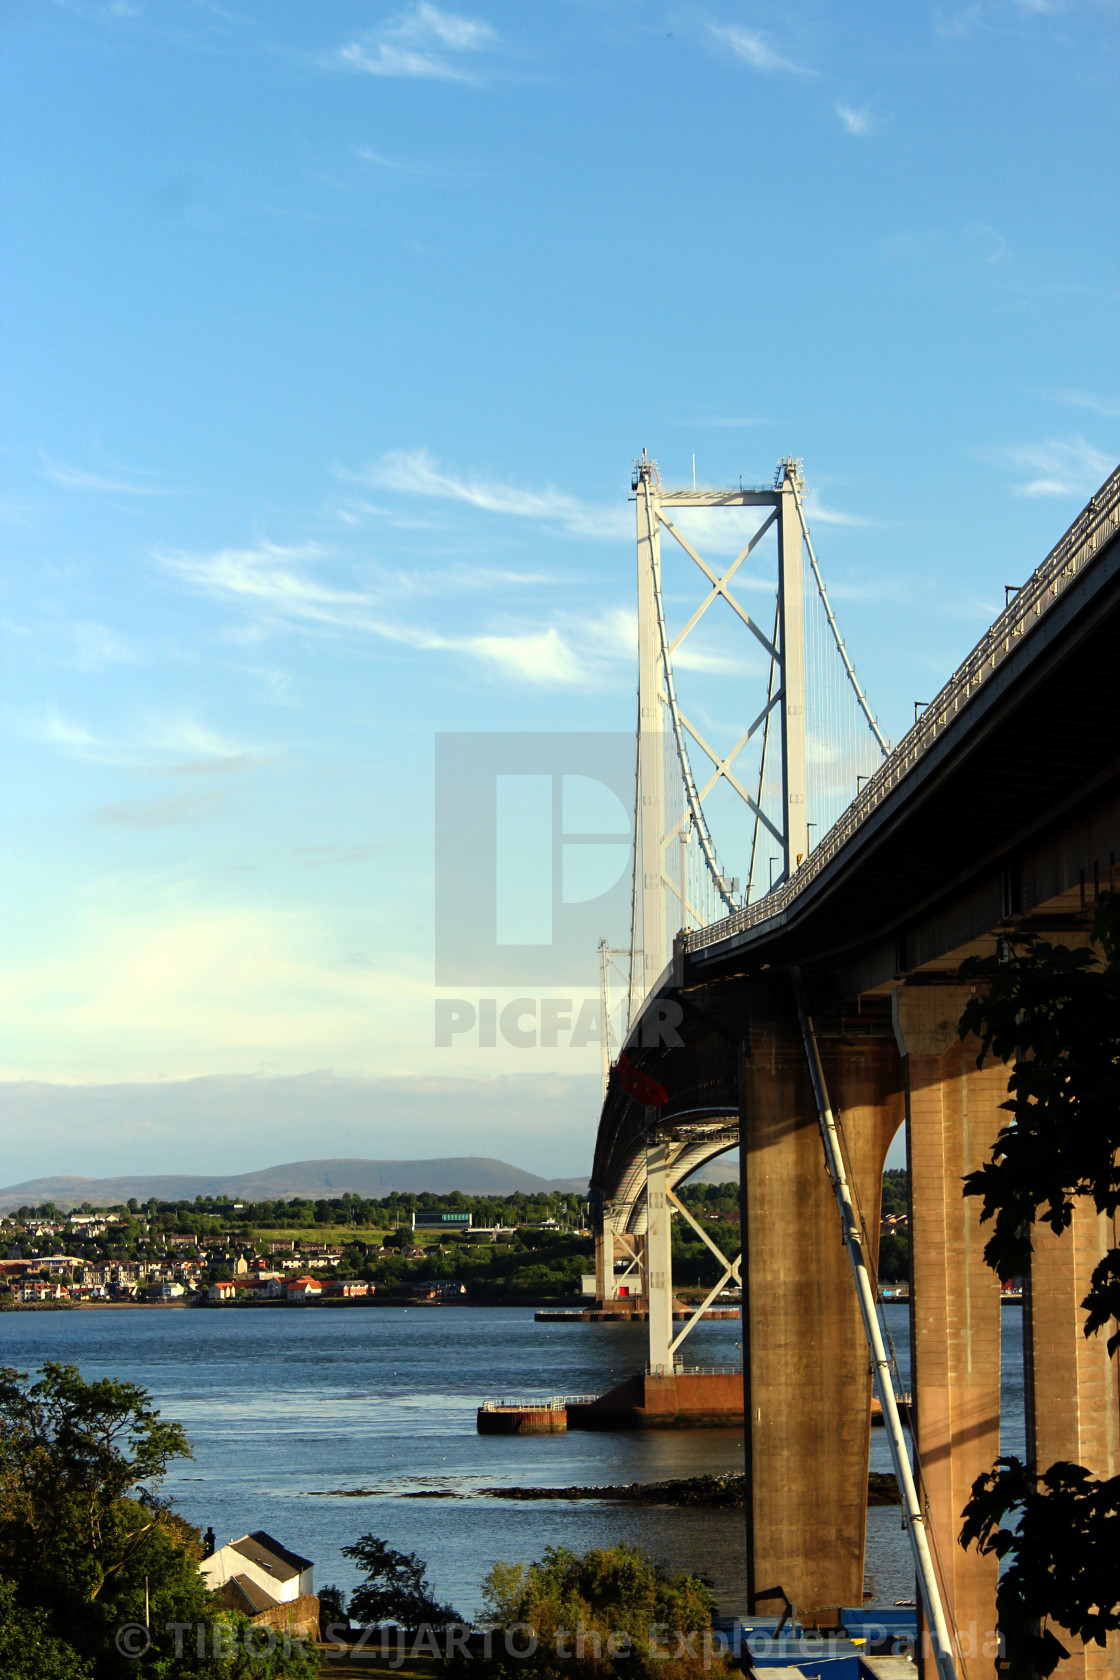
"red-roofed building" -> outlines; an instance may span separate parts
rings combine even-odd
[[[322,1294],[322,1283],[307,1274],[294,1280],[287,1285],[287,1298],[291,1301],[304,1301],[317,1298]]]

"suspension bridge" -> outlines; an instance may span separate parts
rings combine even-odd
[[[799,461],[784,459],[767,488],[667,490],[645,452],[634,468],[638,578],[638,706],[632,932],[628,950],[600,946],[605,1085],[592,1174],[598,1304],[608,1313],[622,1283],[649,1316],[648,1383],[695,1384],[682,1348],[699,1314],[674,1319],[670,1221],[689,1217],[675,1189],[706,1160],[740,1148],[742,1252],[716,1283],[742,1282],[749,1610],[793,1605],[804,1622],[827,1627],[862,1596],[870,1406],[874,1379],[893,1445],[926,1629],[925,1673],[994,1680],[996,1561],[955,1543],[970,1484],[1000,1453],[1000,1283],[984,1262],[976,1201],[961,1197],[960,1180],[989,1157],[1006,1095],[1006,1068],[976,1065],[978,1045],[958,1040],[960,962],[1019,931],[1086,942],[1097,893],[1116,885],[1120,840],[1120,467],[1021,586],[1008,586],[1005,610],[894,747],[885,739],[844,644],[811,539]],[[1111,1235],[1080,1205],[1065,1237],[1036,1233],[1025,1315],[1029,1449],[1042,1465],[1066,1458],[1107,1476],[1120,1471],[1120,1406],[1103,1339],[1082,1337],[1077,1306]],[[874,1295],[883,1159],[903,1126],[911,1177],[911,1468]],[[688,697],[698,668],[730,675],[718,731]],[[1114,1675],[1118,1651],[1077,1648],[1062,1674]],[[696,652],[698,627],[719,613],[723,642]],[[695,587],[679,626],[666,613],[683,600],[680,564]],[[724,865],[717,842],[743,862],[739,879]],[[749,604],[770,595],[761,619]]]

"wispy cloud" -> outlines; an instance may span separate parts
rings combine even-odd
[[[940,264],[957,263],[995,265],[1008,257],[1010,248],[1007,239],[998,229],[984,223],[971,223],[966,225],[945,227],[929,226],[917,229],[902,230],[882,236],[877,241],[877,248],[886,256],[918,259],[926,263],[936,260]]]
[[[112,476],[68,465],[54,460],[44,453],[41,457],[41,475],[49,481],[62,488],[73,491],[100,494],[119,494],[139,496],[161,496],[171,494],[168,489],[137,481],[142,476],[127,469],[117,469]]]
[[[408,156],[391,153],[367,144],[354,146],[354,155],[369,168],[364,173],[365,178],[385,184],[459,185],[480,181],[493,171],[470,157],[440,156]]]
[[[442,11],[426,0],[421,0],[405,12],[395,27],[398,34],[407,37],[438,40],[445,48],[455,51],[475,51],[492,46],[497,43],[497,34],[489,24]]]
[[[964,230],[967,236],[976,246],[983,261],[987,263],[996,263],[1007,255],[1008,247],[1004,236],[997,230],[985,224],[970,224]]]
[[[425,448],[390,452],[355,476],[359,481],[384,490],[463,503],[489,513],[518,518],[558,523],[574,534],[612,539],[631,534],[631,521],[624,507],[597,508],[557,489],[531,490],[491,480],[464,477],[442,469]]]
[[[858,137],[869,137],[877,132],[877,123],[869,107],[854,107],[843,104],[837,104],[835,110],[842,127],[848,134]]]
[[[116,734],[97,731],[64,715],[56,706],[49,706],[36,715],[13,718],[13,725],[23,736],[60,749],[74,757],[111,768],[148,774],[207,775],[235,772],[266,762],[266,756],[226,737],[187,715],[139,720],[133,730]]]
[[[468,56],[495,49],[499,39],[495,30],[486,22],[447,12],[423,0],[391,18],[380,31],[364,32],[318,61],[328,66],[381,77],[407,77],[454,81],[475,81],[479,77]]]
[[[973,3],[954,11],[936,10],[934,14],[934,31],[944,39],[962,38],[967,39],[981,29],[996,29],[1007,24],[1010,18],[1041,18],[1055,15],[1070,9],[1070,0],[973,0]]]
[[[393,615],[375,591],[336,587],[308,574],[307,566],[323,552],[314,545],[293,548],[264,543],[255,549],[224,549],[211,554],[161,556],[162,563],[192,589],[212,598],[240,605],[260,617],[268,628],[370,636],[421,652],[458,652],[480,662],[496,675],[540,686],[569,685],[586,679],[587,666],[563,628],[522,630],[519,626],[485,629],[472,633],[450,633]]]
[[[319,867],[365,861],[377,854],[390,849],[394,842],[388,841],[375,841],[353,845],[335,844],[305,845],[292,848],[293,853],[304,867]]]
[[[233,774],[259,767],[272,761],[272,755],[245,751],[232,753],[216,758],[190,760],[175,763],[162,767],[164,773],[187,777],[204,776],[209,777]]]
[[[846,512],[824,505],[819,498],[819,493],[811,489],[807,489],[802,497],[807,519],[817,524],[845,527],[871,527],[876,523],[873,519],[859,514]]]
[[[998,465],[1026,475],[1011,486],[1014,494],[1029,496],[1082,496],[1091,493],[1116,464],[1114,457],[1094,447],[1083,436],[1066,440],[1048,440],[1039,444],[1004,446],[990,453],[989,458]]]
[[[230,738],[189,716],[177,716],[150,721],[144,726],[140,738],[145,749],[167,755],[177,760],[186,758],[186,765],[176,765],[177,769],[189,770],[198,762],[225,767],[244,763],[248,758],[257,763],[260,759],[241,743]]]
[[[985,20],[985,8],[981,0],[976,0],[976,3],[952,12],[936,9],[934,15],[934,31],[941,39],[968,38],[982,26]]]
[[[798,64],[776,51],[762,34],[737,26],[708,24],[708,31],[713,40],[730,51],[732,55],[744,62],[751,68],[762,73],[786,73],[800,75],[813,75],[817,73]]]
[[[319,544],[279,545],[264,540],[253,548],[226,548],[201,555],[181,552],[156,554],[160,565],[207,596],[253,605],[283,621],[339,627],[354,623],[370,607],[370,598],[360,591],[342,589],[323,583],[303,569],[307,562],[321,560],[326,552]]]
[[[476,658],[491,665],[504,675],[537,686],[567,686],[583,683],[588,675],[585,663],[555,625],[546,630],[504,635],[482,635],[464,638],[461,646]]]
[[[123,827],[146,830],[177,825],[191,819],[219,800],[226,797],[228,790],[220,789],[145,802],[108,803],[93,811],[88,820],[98,826]]]
[[[114,629],[96,622],[80,621],[67,626],[66,635],[73,648],[73,664],[81,671],[95,672],[114,664],[137,664],[143,658],[134,645]]]
[[[1120,418],[1120,400],[1101,397],[1093,393],[1067,389],[1056,394],[1055,400],[1066,405],[1085,409],[1106,418]]]
[[[84,726],[66,719],[53,707],[48,707],[41,717],[30,722],[24,732],[43,743],[61,748],[73,755],[91,762],[106,764],[117,764],[120,757],[109,742],[99,737]]]
[[[488,592],[511,588],[537,588],[559,583],[562,579],[539,570],[520,570],[489,565],[470,565],[460,562],[450,562],[440,567],[428,567],[394,572],[392,581],[400,595],[421,597],[445,594],[450,590],[460,593]]]

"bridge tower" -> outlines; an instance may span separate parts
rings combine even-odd
[[[840,639],[813,551],[802,501],[803,475],[799,460],[782,459],[771,484],[760,488],[665,490],[655,461],[644,450],[631,477],[636,510],[638,637],[638,714],[632,916],[627,1024],[644,1044],[643,1008],[664,983],[676,936],[736,911],[751,896],[759,834],[776,853],[779,870],[765,885],[776,892],[792,880],[808,854],[812,827],[821,835],[831,822],[813,788],[809,762],[810,638],[807,629],[807,583],[819,599],[817,655],[826,641],[838,658],[835,674],[864,717],[859,720],[876,762],[886,749]],[[717,1150],[679,1139],[667,1153],[654,1129],[647,1140],[644,1179],[637,1200],[602,1206],[596,1248],[597,1294],[604,1304],[616,1298],[616,1251],[632,1275],[637,1265],[650,1315],[649,1368],[671,1371],[680,1337],[673,1338],[669,1198],[687,1157],[693,1166]],[[744,653],[764,652],[771,672],[764,699],[729,751],[711,743],[679,702],[674,662],[682,645],[711,610],[734,615],[735,629],[748,632]],[[704,804],[716,785],[722,783],[755,828],[745,888],[719,862]],[[680,512],[705,515],[735,514],[758,509],[759,522],[729,566],[711,564],[677,522]],[[662,581],[662,529],[701,573],[703,594],[681,629],[669,632]],[[741,569],[771,531],[777,546],[774,608],[766,627],[756,622],[737,591],[748,575]],[[742,767],[762,740],[756,785]],[[733,1117],[718,1127],[724,1148],[734,1145]],[[816,708],[817,728],[838,709]],[[780,777],[773,777],[774,743],[780,753]],[[690,754],[698,749],[703,768],[695,774]],[[839,807],[857,791],[855,776]]]
[[[772,1613],[793,1603],[804,1626],[828,1627],[861,1596],[873,1364],[906,1511],[922,1602],[918,1662],[920,1680],[997,1680],[997,1558],[955,1545],[964,1496],[1000,1448],[1000,1281],[984,1263],[979,1208],[960,1194],[962,1179],[986,1164],[1003,1122],[1008,1069],[960,1034],[963,959],[998,952],[1019,933],[1088,942],[1097,900],[1120,860],[1120,796],[1115,757],[1120,711],[1111,675],[1120,611],[1120,467],[1104,485],[889,756],[840,639],[812,552],[794,463],[782,462],[772,492],[664,492],[644,455],[633,476],[650,570],[645,626],[660,638],[661,810],[655,845],[665,897],[660,905],[636,872],[634,916],[683,928],[653,999],[640,995],[604,1098],[591,1182],[632,1265],[660,1272],[671,1217],[690,1217],[675,1190],[701,1162],[740,1144],[748,1609]],[[1120,1459],[1116,1369],[1102,1340],[1084,1337],[1078,1303],[1115,1232],[1081,1207],[1061,1238],[1035,1229],[1025,1298],[1029,1437],[1039,1463],[1084,1462],[1092,1475],[1113,1476]],[[766,705],[729,753],[713,748],[677,704],[671,656],[712,602],[721,598],[772,655]],[[873,1311],[882,1170],[888,1146],[904,1122],[910,1171],[912,1466],[898,1420],[898,1377]],[[700,802],[721,777],[742,797],[781,854],[787,879],[755,896],[753,858],[742,903],[713,856]],[[774,629],[768,639],[726,587],[751,547],[793,505],[809,561],[798,600],[788,536],[783,541]],[[701,1377],[678,1370],[668,1280],[649,1280],[651,1373],[637,1403],[635,1382],[616,1392],[630,1422],[662,1418],[671,1392],[682,1422]],[[770,514],[733,567],[718,576],[674,526],[674,507],[740,507],[757,500]],[[711,593],[671,641],[665,631],[656,535],[664,526],[707,577]],[[823,654],[833,659],[883,764],[846,757],[836,708],[813,700]],[[750,797],[735,761],[748,740],[771,716],[782,735],[781,795]],[[1117,1675],[1114,1639],[1108,1648],[1075,1646],[1063,1674]],[[646,1023],[675,999],[681,1015],[677,1046],[649,1039]],[[799,606],[805,622],[801,723],[791,621]],[[708,871],[709,901],[675,859],[687,846]],[[683,736],[712,761],[694,781]],[[1004,772],[1032,752],[1032,777]],[[801,824],[794,803],[799,779],[808,794]]]
[[[784,879],[789,879],[808,853],[808,798],[806,748],[806,658],[801,515],[798,494],[800,487],[800,464],[787,459],[780,466],[781,479],[778,485],[778,600],[782,757],[782,784]]]
[[[657,506],[660,484],[655,463],[646,461],[644,453],[636,494],[638,601],[638,718],[636,784],[636,821],[631,962],[631,1011],[647,997],[666,966],[668,952],[663,875],[666,802],[664,751],[663,747],[665,695],[661,592],[660,531]]]
[[[803,477],[800,461],[784,458],[770,488],[664,491],[656,463],[644,450],[631,478],[636,506],[638,634],[638,740],[630,1017],[633,1022],[668,964],[674,933],[735,909],[738,884],[721,869],[702,802],[718,780],[730,785],[781,848],[781,873],[769,886],[780,886],[794,874],[809,851],[809,785],[807,757],[807,660],[803,547],[809,537],[801,497]],[[672,655],[718,600],[725,602],[770,658],[772,678],[766,703],[729,754],[721,757],[679,707]],[[745,509],[770,510],[733,563],[719,575],[672,522],[677,510]],[[706,577],[709,591],[683,628],[671,640],[666,625],[661,576],[661,528],[665,528]],[[777,598],[774,630],[769,637],[730,590],[735,576],[772,526],[777,534]],[[781,750],[781,797],[777,823],[761,806],[761,786],[756,797],[743,787],[732,765],[760,729],[769,732],[773,712],[778,715]],[[689,736],[711,762],[714,772],[701,788],[692,772],[687,741]],[[690,898],[686,851],[695,851],[704,889]],[[813,555],[813,569],[833,632],[835,627]]]

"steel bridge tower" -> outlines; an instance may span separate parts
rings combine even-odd
[[[811,786],[808,733],[810,674],[806,579],[820,600],[814,604],[847,699],[853,701],[878,759],[888,751],[839,635],[810,539],[803,503],[801,462],[783,458],[768,488],[665,490],[655,461],[645,451],[635,463],[631,486],[636,504],[638,639],[638,714],[632,916],[627,1023],[630,1033],[639,1032],[644,1006],[664,984],[676,934],[735,912],[750,894],[760,833],[778,850],[780,873],[766,887],[777,893],[793,879],[810,851]],[[649,1313],[650,1371],[671,1372],[686,1330],[673,1336],[670,1211],[688,1217],[672,1189],[699,1161],[738,1142],[737,1120],[715,1127],[700,1141],[659,1137],[652,1110],[642,1181],[632,1200],[602,1207],[596,1254],[597,1295],[606,1302],[616,1297],[615,1254],[623,1256],[631,1277],[637,1272]],[[708,612],[721,601],[767,657],[770,675],[764,699],[729,752],[714,746],[679,703],[673,657]],[[721,782],[754,819],[751,864],[744,893],[719,861],[704,803]],[[716,568],[675,524],[679,511],[719,512],[758,509],[762,520],[730,564]],[[661,536],[663,529],[702,574],[704,595],[679,631],[669,634],[663,597]],[[743,566],[773,529],[777,539],[775,609],[766,627],[756,622],[732,587]],[[764,801],[763,788],[775,739],[780,752],[780,796]],[[742,754],[761,733],[761,767],[755,787],[747,786]],[[608,955],[605,943],[600,949],[603,1016],[609,1015]],[[614,1045],[627,1037],[624,1029],[604,1053],[605,1084]],[[696,752],[703,771],[696,775],[691,758]]]

